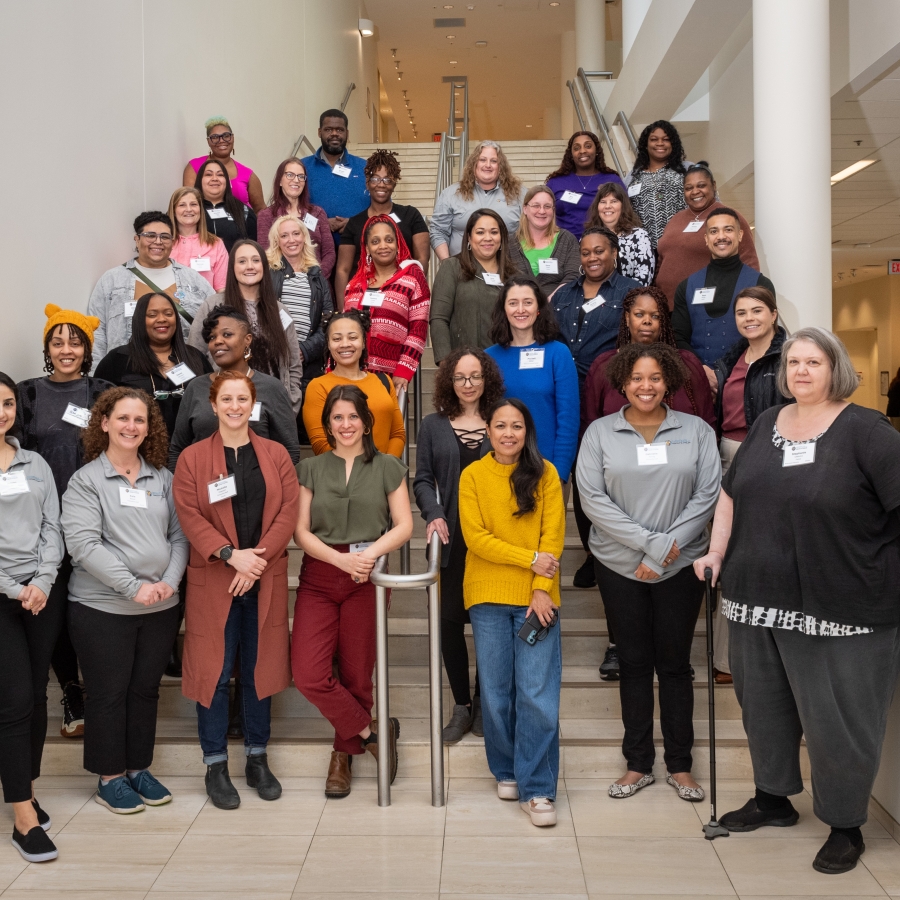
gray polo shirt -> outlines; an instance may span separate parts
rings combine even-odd
[[[62,530],[74,565],[69,584],[69,600],[109,613],[135,615],[159,611],[177,605],[179,583],[187,564],[189,549],[177,517],[172,491],[172,474],[166,469],[156,469],[143,459],[135,487],[146,506],[123,505],[121,489],[132,487],[127,479],[117,473],[105,453],[75,472],[63,497]],[[143,583],[154,583],[165,581],[176,592],[168,600],[149,606],[135,603],[133,599]]]
[[[47,595],[54,583],[64,550],[60,527],[59,502],[53,474],[48,464],[38,453],[22,449],[15,438],[7,437],[7,442],[17,450],[6,473],[0,474],[3,483],[0,487],[0,593],[16,600],[28,580]]]

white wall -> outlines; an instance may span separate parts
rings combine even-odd
[[[0,119],[6,126],[0,150],[7,214],[0,228],[0,263],[10,276],[0,294],[0,369],[19,379],[40,374],[43,307],[47,302],[82,310],[100,273],[128,258],[133,247],[131,222],[142,209],[165,208],[188,159],[206,152],[203,120],[218,113],[228,117],[236,135],[236,157],[259,173],[267,197],[276,165],[288,154],[301,131],[310,135],[315,146],[319,111],[339,106],[350,81],[358,85],[347,106],[352,140],[371,140],[372,122],[366,111],[366,89],[378,97],[374,39],[362,40],[356,24],[366,13],[361,0],[268,0],[264,5],[244,0],[93,0],[86,4],[33,0],[4,6],[0,43]]]

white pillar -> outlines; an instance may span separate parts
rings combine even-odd
[[[755,241],[763,270],[774,282],[780,308],[790,329],[813,325],[832,328],[831,223],[831,140],[829,3],[825,0],[753,0],[754,173],[755,177]],[[805,149],[803,164],[785,169],[785,141],[792,135],[802,135]],[[800,218],[787,212],[788,207],[802,212]]]
[[[576,63],[575,70],[581,66],[587,71],[606,70],[605,54],[606,34],[605,21],[605,0],[576,0],[575,9],[575,32],[576,46],[575,51]]]
[[[576,58],[576,46],[575,31],[566,31],[561,34],[560,39],[561,52],[560,56],[561,62],[560,74],[561,84],[560,102],[561,116],[561,136],[566,139],[579,128],[578,122],[567,81],[575,80],[577,71]]]
[[[643,21],[653,0],[622,0],[622,28],[623,36],[622,59],[623,65],[631,49]]]

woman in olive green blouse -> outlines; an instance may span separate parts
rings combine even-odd
[[[413,524],[404,465],[396,457],[377,452],[372,435],[373,417],[362,390],[353,385],[337,385],[328,393],[321,418],[331,450],[299,463],[300,507],[295,539],[304,552],[294,615],[292,665],[294,682],[302,694],[334,725],[336,734],[325,789],[327,797],[343,797],[350,793],[352,757],[368,750],[378,759],[379,743],[371,716],[373,697],[372,673],[375,663],[375,588],[368,579],[379,557],[401,547],[412,536]],[[386,733],[392,782],[396,774],[399,721],[392,717]],[[332,662],[336,649],[340,674],[334,678]]]

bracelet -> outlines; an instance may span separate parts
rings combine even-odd
[[[531,565],[535,565],[537,561],[539,556],[539,552],[535,550]]]

